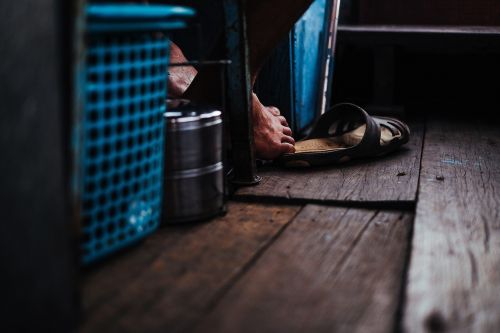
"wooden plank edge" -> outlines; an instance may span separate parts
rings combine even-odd
[[[425,146],[425,142],[427,131],[427,122],[428,118],[427,113],[422,116],[422,139],[420,152],[419,171],[417,186],[416,198],[414,203],[413,216],[410,226],[410,229],[408,235],[406,252],[402,277],[402,281],[399,299],[398,309],[395,317],[394,328],[394,332],[404,332],[404,320],[407,297],[407,289],[409,278],[409,273],[411,265],[411,259],[413,247],[415,222],[416,218],[416,210],[418,203],[421,186],[422,172],[423,154]]]
[[[409,212],[414,212],[416,208],[416,201],[411,200],[391,201],[366,201],[344,200],[318,199],[296,198],[285,198],[280,196],[264,195],[239,194],[231,196],[230,200],[237,202],[256,203],[282,205],[303,205],[312,204],[328,206],[333,206],[351,208],[361,208],[381,210],[395,210]]]

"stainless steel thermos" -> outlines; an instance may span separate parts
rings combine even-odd
[[[223,128],[221,112],[217,110],[184,110],[182,111],[169,111],[164,114],[166,138],[165,143],[165,164],[163,218],[163,223],[176,223],[203,220],[219,214],[224,211],[224,180],[223,157]]]

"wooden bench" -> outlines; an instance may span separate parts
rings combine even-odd
[[[373,48],[374,69],[373,90],[373,104],[372,108],[375,112],[382,109],[395,108],[395,71],[396,49],[401,48],[412,51],[434,53],[498,53],[500,49],[500,27],[484,26],[414,26],[392,25],[338,25],[338,43],[342,45],[351,45]]]

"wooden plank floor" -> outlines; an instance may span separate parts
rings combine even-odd
[[[498,123],[478,123],[473,121],[450,123],[449,119],[445,121],[432,119],[428,125],[422,164],[420,194],[416,218],[404,324],[408,332],[439,331],[468,332],[500,332],[500,127]]]
[[[228,215],[209,222],[190,226],[164,228],[138,246],[88,271],[83,282],[84,315],[81,332],[391,332],[395,331],[418,332],[458,331],[463,332],[500,332],[500,129],[491,124],[451,123],[432,118],[424,125],[413,126],[414,134],[409,150],[379,160],[340,167],[301,171],[268,170],[264,172],[264,184],[239,191],[238,200],[247,202],[230,203]]]
[[[412,134],[410,142],[399,152],[377,159],[354,161],[348,164],[330,167],[302,169],[287,169],[276,167],[271,167],[261,170],[262,182],[258,186],[242,188],[236,192],[236,196],[243,199],[282,199],[302,203],[307,202],[344,203],[360,202],[365,204],[372,203],[407,205],[411,206],[415,202],[417,191],[422,142],[424,133],[422,121],[413,121],[411,125]]]
[[[307,205],[278,239],[252,268],[233,288],[198,327],[198,332],[206,332],[208,328],[216,332],[329,332],[333,331],[358,332],[388,332],[394,328],[401,286],[412,215],[407,213]]]
[[[180,227],[163,229],[145,242],[142,246],[122,255],[110,263],[91,272],[84,283],[83,298],[86,317],[82,331],[87,332],[178,332],[189,331],[199,317],[204,314],[232,282],[259,253],[299,211],[301,207],[236,204],[229,206],[229,214],[212,222],[185,228]]]

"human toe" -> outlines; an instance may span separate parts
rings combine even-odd
[[[293,153],[295,152],[295,148],[294,145],[287,143],[283,143],[281,147],[281,154]]]
[[[292,131],[288,126],[284,126],[283,128],[283,132],[282,130],[283,134],[284,134],[288,136],[292,136]]]
[[[280,112],[278,108],[272,106],[268,106],[270,107],[267,107],[267,111],[268,109],[270,113],[276,116],[280,116]]]
[[[294,145],[295,145],[295,140],[290,136],[286,136],[286,135],[282,137],[281,142],[282,143],[288,143]]]
[[[288,128],[288,124],[286,118],[282,116],[278,116],[278,119],[283,126],[287,126]]]

